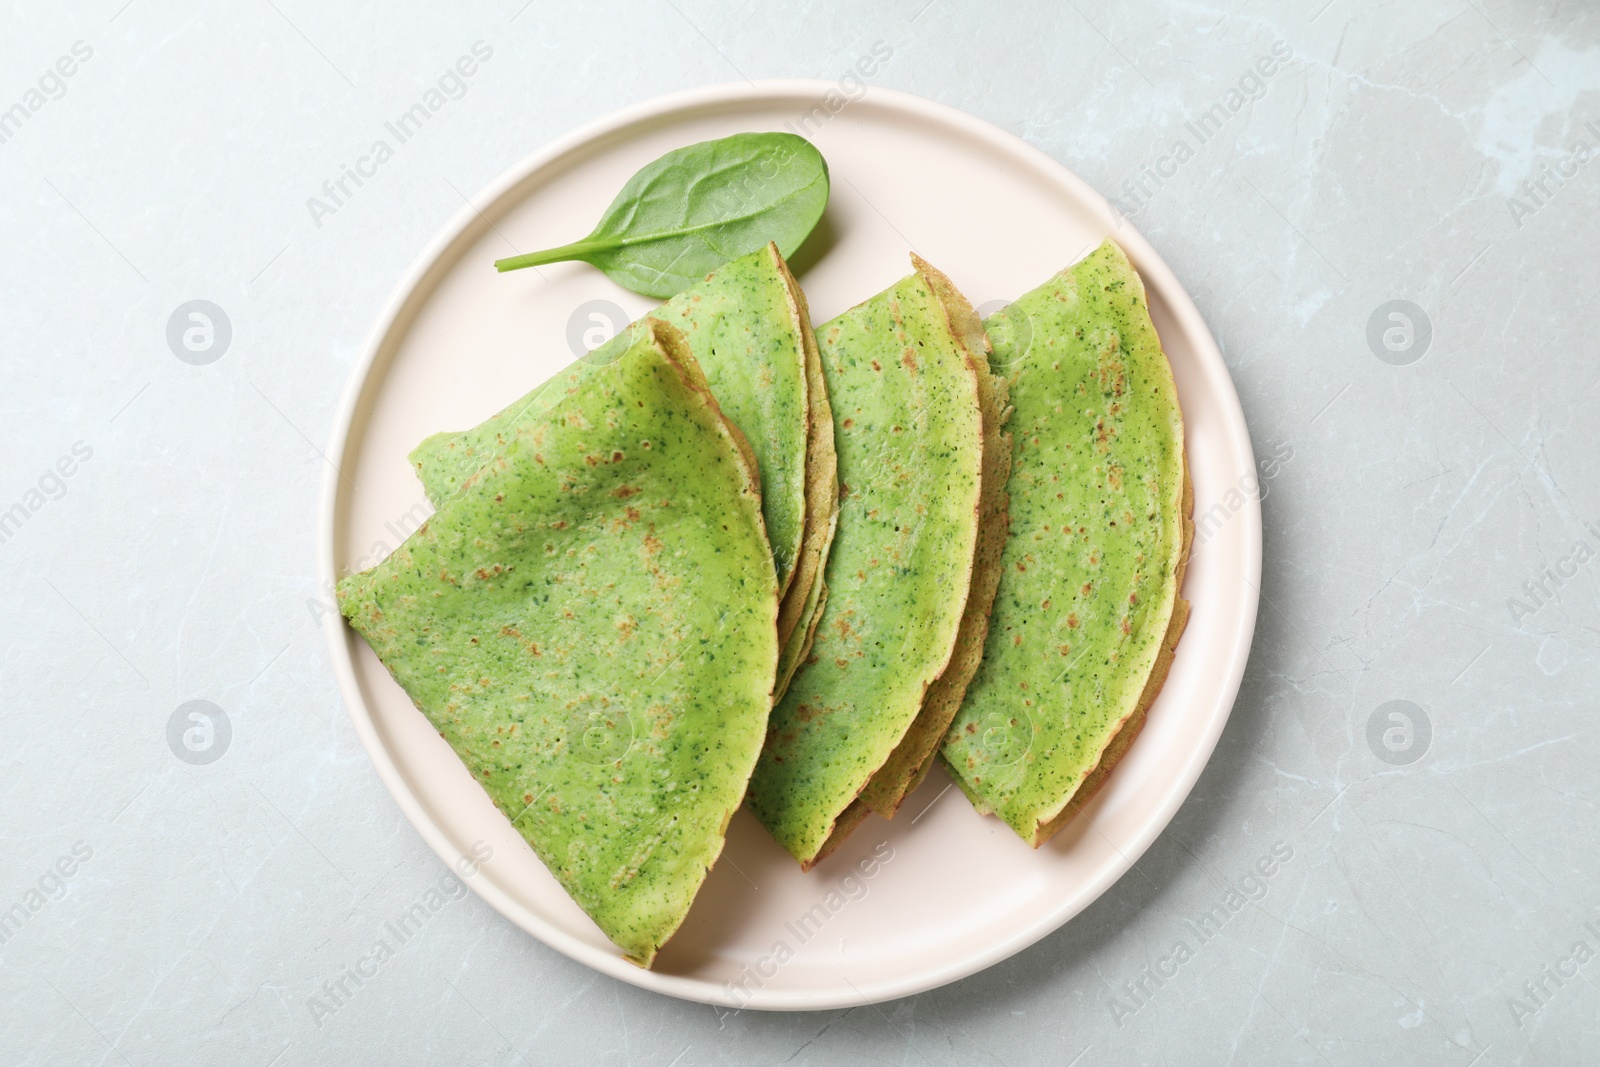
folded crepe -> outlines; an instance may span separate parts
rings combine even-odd
[[[1166,676],[1189,612],[1180,590],[1193,528],[1181,414],[1172,373],[1151,320],[1142,281],[1118,246],[1110,242],[987,320],[994,369],[1006,377],[1011,405],[1010,539],[1006,542],[983,658],[941,751],[954,777],[980,812],[996,814],[1036,848],[1062,827],[1096,790],[1134,739]]]
[[[633,332],[619,359],[595,368],[538,421],[517,427],[418,531],[380,565],[338,583],[340,609],[565,889],[630,960],[646,967],[679,925],[721,849],[728,821],[742,799],[764,735],[777,661],[777,581],[763,523],[756,467],[738,430],[722,415],[684,341],[672,327],[652,320]]]
[[[838,842],[835,826],[896,750],[923,710],[929,690],[950,664],[967,603],[978,533],[985,432],[979,381],[980,329],[971,309],[946,280],[917,259],[917,272],[818,329],[823,373],[833,410],[841,492],[839,518],[811,653],[772,712],[766,744],[750,786],[749,807],[783,846],[808,868]]]
[[[1009,503],[1006,486],[1009,478],[1012,441],[1003,429],[1010,415],[1004,380],[991,375],[988,363],[989,341],[973,309],[945,275],[913,255],[914,264],[932,286],[965,348],[973,356],[982,424],[982,463],[977,535],[970,587],[949,664],[927,691],[921,711],[884,765],[875,773],[855,803],[891,819],[906,796],[920,784],[936,760],[940,746],[981,660],[1000,571],[1001,556],[1009,531]]]
[[[778,694],[808,647],[823,589],[823,563],[831,543],[837,511],[837,473],[833,443],[833,424],[805,298],[776,248],[768,247],[734,260],[649,314],[682,332],[724,414],[745,434],[759,466],[762,506],[783,599],[779,616],[779,637],[785,649]],[[582,388],[590,375],[614,361],[645,330],[643,319],[473,430],[431,435],[410,456],[430,500],[437,506],[527,427],[537,425],[549,408]]]

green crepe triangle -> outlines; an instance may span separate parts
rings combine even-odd
[[[941,750],[952,775],[980,811],[995,813],[1035,848],[1065,824],[1101,783],[1136,735],[1165,678],[1189,611],[1180,593],[1192,528],[1181,416],[1174,379],[1151,320],[1142,280],[1117,245],[1108,240],[1090,255],[991,317],[985,324],[993,346],[992,366],[1009,386],[1013,448],[1009,486],[1011,533],[1002,553],[1000,576],[982,661]]]
[[[922,710],[927,691],[950,660],[967,597],[976,543],[983,447],[983,425],[974,360],[939,292],[937,273],[921,270],[817,329],[822,367],[833,410],[841,492],[837,531],[826,569],[826,592],[811,653],[772,712],[766,745],[750,786],[749,806],[775,838],[808,868],[836,842],[835,825],[894,751]]]
[[[761,512],[755,467],[737,430],[723,417],[675,329],[646,322],[614,362],[593,368],[537,421],[523,426],[382,564],[338,583],[340,609],[564,888],[629,959],[645,967],[679,925],[721,849],[728,820],[739,805],[764,736],[777,660],[777,583]]]

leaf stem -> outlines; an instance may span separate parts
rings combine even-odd
[[[498,272],[504,272],[561,261],[583,259],[587,253],[597,250],[601,243],[586,240],[576,242],[544,250],[496,260],[494,264]]]

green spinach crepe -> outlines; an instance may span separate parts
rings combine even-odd
[[[930,282],[956,333],[974,362],[982,424],[982,464],[977,536],[970,587],[950,662],[928,690],[920,713],[883,766],[875,773],[856,802],[885,817],[892,818],[907,795],[924,779],[937,757],[938,750],[980,663],[999,577],[1001,555],[1009,532],[1008,486],[1012,441],[1002,430],[1010,414],[1004,380],[991,375],[988,364],[990,344],[974,310],[944,274],[913,255],[918,270]]]
[[[1011,405],[1010,537],[1003,550],[998,589],[981,664],[941,751],[955,779],[980,812],[993,812],[1036,848],[1057,831],[1100,784],[1131,743],[1165,678],[1189,608],[1179,593],[1192,529],[1181,414],[1172,373],[1151,320],[1142,281],[1117,245],[1108,240],[1089,256],[991,317],[985,324],[994,346],[992,365],[1007,378]]]
[[[832,538],[837,507],[837,480],[832,419],[805,299],[776,247],[772,245],[732,261],[650,314],[680,329],[724,413],[748,438],[760,470],[763,510],[783,598],[778,621],[787,668],[780,672],[779,693],[808,646],[823,583],[823,564]],[[473,473],[496,459],[519,433],[540,423],[546,410],[584,387],[589,376],[618,357],[644,329],[642,320],[471,431],[431,435],[410,456],[430,500],[438,507]]]
[[[810,656],[772,712],[766,745],[751,783],[748,804],[776,839],[807,868],[818,860],[841,817],[900,743],[924,706],[925,696],[950,661],[968,595],[977,534],[984,432],[975,359],[967,344],[978,331],[972,313],[942,278],[918,261],[918,272],[826,324],[818,331],[823,373],[833,409],[841,494],[837,534],[826,568],[827,591]]]
[[[777,583],[762,517],[756,468],[737,429],[723,417],[687,347],[674,328],[652,320],[634,332],[619,359],[595,368],[536,423],[518,427],[413,536],[378,566],[339,582],[340,609],[574,900],[633,962],[646,966],[679,925],[722,846],[728,821],[741,800],[763,739],[777,662]]]

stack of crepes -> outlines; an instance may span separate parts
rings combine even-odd
[[[871,812],[890,819],[939,758],[979,811],[995,813],[1035,848],[1071,818],[1130,744],[1164,679],[1188,611],[1180,592],[1191,529],[1181,410],[1138,275],[1111,241],[983,323],[947,277],[914,255],[909,276],[813,331],[804,297],[774,246],[729,263],[474,430],[428,438],[411,455],[435,514],[382,564],[338,583],[342,612],[567,891],[629,959],[646,967],[683,920],[742,801],[805,869],[824,859]]]

